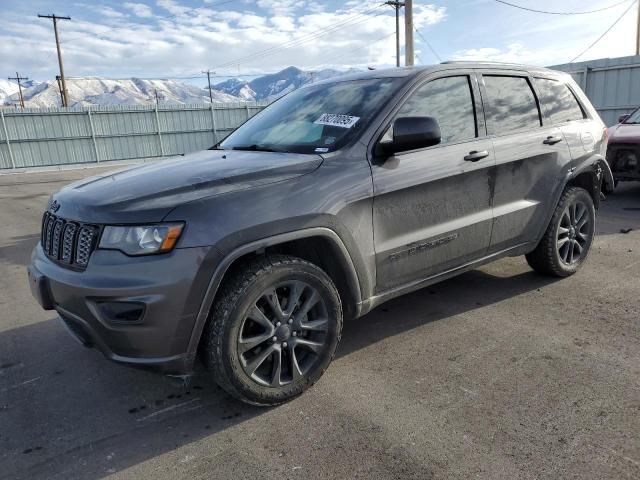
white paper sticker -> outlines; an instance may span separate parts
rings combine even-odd
[[[319,147],[317,149],[316,147],[314,151],[317,153],[325,153],[329,151],[329,148]]]
[[[344,128],[352,128],[356,123],[360,117],[353,116],[340,114],[332,114],[324,113],[313,123],[317,124],[326,125]]]

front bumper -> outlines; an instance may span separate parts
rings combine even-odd
[[[640,180],[640,144],[613,143],[609,143],[607,150],[607,161],[611,168],[614,178],[619,181]]]
[[[117,251],[97,250],[93,253],[87,269],[81,272],[70,270],[47,259],[39,243],[34,250],[28,272],[33,293],[43,308],[56,310],[72,334],[85,345],[98,348],[109,359],[132,366],[155,369],[168,374],[183,375],[191,372],[196,352],[190,342],[195,321],[207,284],[202,274],[209,247],[177,249],[167,254],[138,257],[129,257]],[[123,306],[131,309],[123,315],[114,314]]]

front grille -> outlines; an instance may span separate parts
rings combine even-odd
[[[52,259],[70,267],[80,269],[85,269],[88,263],[91,254],[96,246],[99,230],[98,226],[69,221],[45,211],[42,223],[41,244],[44,251],[47,256]]]

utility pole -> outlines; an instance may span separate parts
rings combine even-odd
[[[414,43],[413,34],[414,30],[413,23],[412,0],[405,0],[405,66],[414,66]]]
[[[202,72],[202,73],[206,73],[208,81],[208,86],[210,101],[211,104],[213,104],[212,92],[211,88],[211,81],[210,74],[211,76],[211,72],[208,68],[208,70]],[[214,74],[216,73],[214,72],[213,72]]]
[[[64,97],[63,90],[61,82],[61,77],[60,75],[56,75],[56,80],[58,87],[61,99],[61,105],[64,105]]]
[[[637,25],[636,34],[636,55],[640,55],[640,2],[639,0],[638,5]]]
[[[17,71],[16,73],[16,77],[8,77],[8,80],[16,80],[18,84],[19,90],[19,96],[21,108],[23,109],[25,108],[23,95],[22,91],[21,80],[27,80],[30,78],[26,77],[21,77]]]
[[[395,9],[396,31],[395,30],[396,36],[396,66],[399,67],[400,65],[400,47],[399,28],[400,30],[399,22],[399,18],[400,8],[404,6],[405,4],[396,0],[390,0],[384,3],[391,6]]]
[[[154,92],[153,96],[150,96],[149,99],[151,101],[155,101],[157,107],[159,105],[161,101],[166,100],[164,93],[160,92],[159,93],[157,88],[154,88]]]
[[[53,23],[56,45],[59,64],[60,74],[62,84],[63,98],[63,106],[68,108],[69,102],[69,97],[64,73],[61,48],[60,45],[58,32],[57,25],[57,20],[71,20],[71,18],[67,16],[56,16],[55,14],[47,15],[42,15],[38,14],[38,18],[43,18],[52,19]]]

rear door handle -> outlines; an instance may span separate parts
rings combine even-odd
[[[543,142],[544,144],[549,145],[553,145],[562,141],[563,139],[562,137],[554,136],[548,136]]]
[[[481,151],[470,151],[468,155],[464,157],[464,160],[467,161],[475,162],[480,160],[489,156],[489,152],[485,150]]]

